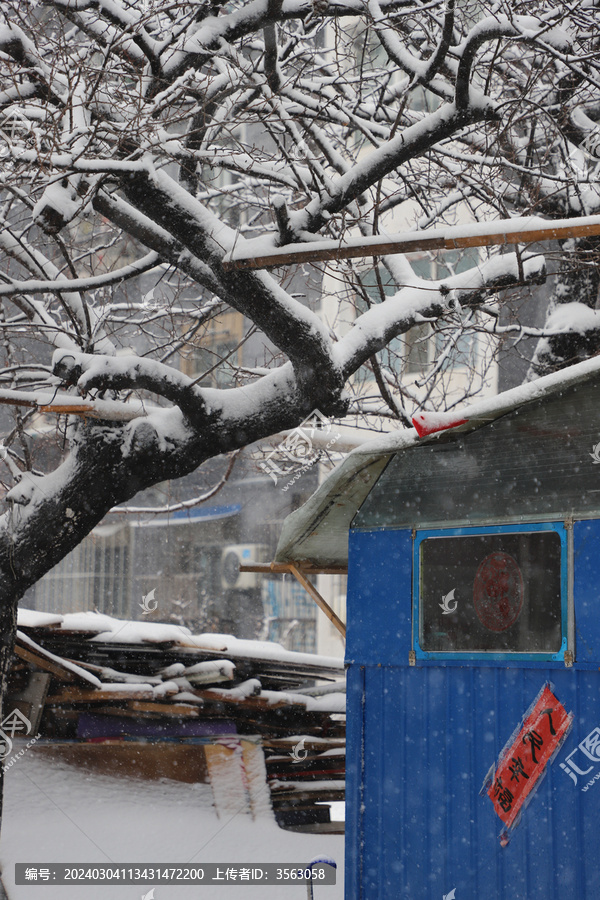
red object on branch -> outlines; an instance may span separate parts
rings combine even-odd
[[[468,419],[455,417],[445,413],[418,413],[412,419],[413,424],[419,436],[421,437],[468,423]]]

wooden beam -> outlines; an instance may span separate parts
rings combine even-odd
[[[0,397],[0,404],[31,408],[43,413],[54,413],[59,415],[66,414],[85,415],[96,414],[98,417],[98,412],[93,405],[80,403],[76,404],[67,404],[63,403],[49,404],[38,403],[32,400],[8,397]]]
[[[0,405],[8,405],[24,407],[44,413],[48,413],[89,416],[95,418],[116,421],[127,421],[148,415],[150,408],[140,402],[128,404],[117,401],[96,400],[92,403],[85,401],[81,398],[63,393],[58,394],[44,390],[39,393],[2,388],[0,392]]]
[[[86,703],[95,703],[111,701],[125,701],[144,700],[151,701],[155,698],[153,691],[144,690],[128,691],[113,691],[98,689],[85,689],[74,687],[64,687],[47,698],[46,705],[54,705]]]
[[[332,749],[344,749],[346,744],[345,739],[341,738],[326,739],[328,738],[315,737],[304,739],[304,745],[306,749],[319,753]],[[284,738],[274,738],[270,737],[264,738],[262,742],[263,746],[271,749],[282,750],[282,755],[286,755],[298,744],[298,737],[296,735]]]
[[[498,245],[511,245],[600,235],[600,216],[585,217],[556,220],[544,220],[534,217],[517,218],[491,222],[486,230],[482,232],[480,223],[463,225],[387,237],[355,238],[345,242],[326,240],[286,245],[257,253],[253,248],[253,240],[236,246],[225,258],[222,266],[226,269],[259,269],[303,263],[365,257],[375,257],[396,254],[432,250],[449,250]]]
[[[62,682],[73,683],[73,682],[89,686],[90,681],[84,677],[85,673],[80,673],[64,664],[53,654],[41,647],[31,648],[22,645],[18,637],[14,647],[14,655],[31,665],[54,676]],[[78,666],[78,663],[73,663],[73,666]]]
[[[348,569],[347,565],[331,566],[327,567],[317,566],[307,563],[293,562],[295,563],[283,563],[269,562],[267,563],[260,563],[244,564],[240,566],[240,572],[249,572],[267,574],[292,574],[292,568],[295,567],[299,570],[308,575],[315,574],[347,574]]]
[[[209,780],[203,749],[200,745],[179,743],[172,741],[153,743],[139,740],[127,741],[116,739],[108,739],[98,743],[75,741],[62,741],[58,743],[37,744],[35,748],[36,755],[71,763],[106,774],[156,780],[165,778],[190,784],[205,783]]]
[[[139,713],[156,714],[163,716],[190,717],[198,717],[200,713],[198,705],[183,703],[175,701],[171,703],[167,702],[153,702],[134,700],[128,705],[131,710]]]
[[[339,618],[312,584],[308,581],[303,572],[291,563],[290,570],[296,579],[305,589],[319,607],[325,614],[345,640],[346,634],[346,626]]]
[[[346,627],[320,594],[305,576],[312,574],[347,574],[347,566],[319,567],[301,563],[257,563],[245,565],[240,565],[240,572],[250,572],[268,574],[292,574],[311,597],[345,639],[346,633]]]
[[[57,663],[20,646],[21,645],[15,644],[14,651],[15,655],[26,662],[39,668],[61,679],[62,681],[71,682],[75,682],[75,677],[74,673]]]

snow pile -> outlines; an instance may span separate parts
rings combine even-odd
[[[597,331],[600,318],[600,312],[581,303],[575,302],[558,305],[549,316],[546,325],[549,330],[554,330],[558,333],[565,331],[584,334],[588,331]]]
[[[153,884],[134,886],[85,886],[76,890],[50,884],[14,886],[14,866],[15,862],[88,864],[137,863],[200,866],[204,863],[259,864],[263,862],[304,864],[319,854],[327,854],[337,862],[337,885],[315,887],[315,900],[343,900],[343,836],[302,834],[282,830],[268,817],[253,819],[234,813],[219,820],[212,806],[212,793],[209,785],[141,781],[87,772],[39,757],[32,748],[7,774],[1,852],[2,878],[11,900],[29,900],[35,894],[46,900],[65,900],[65,896],[86,900],[131,900],[150,893]],[[220,885],[155,887],[155,899],[198,900],[225,900],[236,892]],[[267,897],[306,900],[306,886],[291,883],[284,890],[246,884],[239,892],[243,900],[263,900]]]
[[[159,623],[112,620],[118,623],[118,627],[97,634],[92,640],[107,643],[125,643],[130,644],[153,643],[181,643],[182,635],[191,635],[189,629],[181,626]]]

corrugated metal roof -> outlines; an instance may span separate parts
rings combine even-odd
[[[567,388],[598,378],[600,374],[600,358],[596,357],[449,414],[422,414],[418,420],[419,430],[427,435],[420,438],[416,429],[402,430],[367,443],[348,455],[304,505],[285,519],[275,557],[276,562],[307,561],[319,566],[344,565],[348,560],[348,533],[351,521],[389,461],[396,452],[443,439],[449,431],[453,434],[473,431],[522,406],[559,395]]]
[[[391,456],[352,455],[352,466],[345,466],[347,460],[333,473],[324,485],[301,507],[284,520],[276,555],[276,562],[314,560],[321,566],[346,563],[348,557],[347,548],[349,525],[356,511],[364,500]]]

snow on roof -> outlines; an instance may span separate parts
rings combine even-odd
[[[64,618],[60,615],[40,612],[23,608],[18,609],[18,623],[20,627],[28,627],[33,628],[40,627],[44,627],[52,625],[59,625]]]
[[[16,653],[30,663],[50,673],[62,683],[62,699],[67,705],[78,702],[82,689],[87,702],[103,701],[114,696],[119,703],[130,700],[196,705],[224,703],[232,716],[231,707],[251,705],[262,710],[287,707],[324,715],[344,713],[345,707],[344,684],[338,680],[344,672],[341,659],[290,651],[276,643],[238,639],[230,635],[210,634],[193,635],[188,628],[170,624],[121,620],[92,612],[54,615],[23,609],[17,612],[20,629],[31,629],[31,633],[17,632]],[[333,679],[335,691],[317,697],[284,689],[286,683],[303,687],[314,682],[314,678]],[[179,654],[179,662],[161,663],[163,652],[169,661]],[[124,655],[119,651],[116,656],[108,648],[124,646]],[[134,673],[141,660],[144,668],[144,675]],[[120,669],[129,660],[134,672]],[[76,654],[79,664],[63,656]],[[119,669],[97,662],[115,662]],[[232,681],[231,686],[223,687],[222,681]],[[267,689],[272,682],[277,689]]]
[[[22,628],[49,628],[58,631],[89,633],[91,642],[142,645],[172,643],[182,648],[203,650],[225,654],[229,657],[305,665],[317,665],[321,668],[330,668],[336,671],[340,669],[342,664],[339,658],[287,650],[281,644],[265,641],[239,639],[231,635],[212,633],[193,635],[189,628],[178,625],[150,622],[124,620],[90,611],[60,615],[49,614],[23,608],[18,609],[18,626]]]
[[[396,452],[436,440],[444,431],[467,432],[475,430],[524,405],[557,395],[569,387],[600,377],[600,357],[595,357],[578,364],[548,375],[450,413],[424,412],[413,417],[414,428],[386,434],[360,446],[344,459],[303,506],[289,515],[284,521],[275,557],[276,562],[306,561],[318,566],[345,565],[348,560],[348,533],[352,519],[388,462]]]
[[[114,619],[108,629],[95,635],[91,640],[106,643],[122,643],[131,644],[154,643],[181,643],[181,640],[191,636],[190,630],[182,626],[150,622],[125,621]]]

